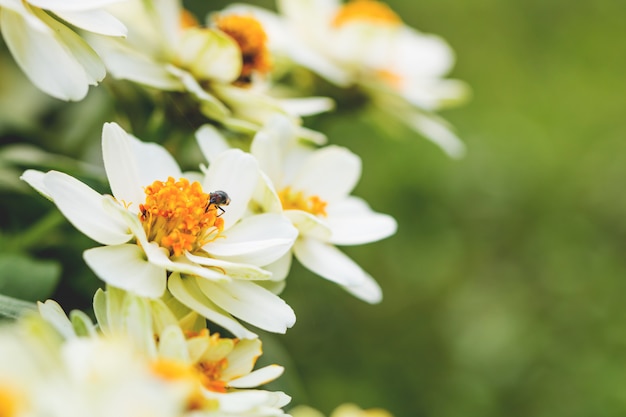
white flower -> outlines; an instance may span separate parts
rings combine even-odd
[[[89,237],[105,246],[90,249],[84,252],[85,261],[101,279],[113,286],[128,290],[142,296],[155,298],[163,295],[167,284],[173,295],[186,305],[240,337],[248,338],[256,336],[239,324],[230,314],[268,331],[284,332],[295,323],[295,315],[287,303],[255,282],[273,279],[272,274],[261,267],[272,263],[289,251],[298,232],[283,215],[272,213],[243,217],[259,177],[259,169],[253,157],[238,150],[230,150],[211,163],[202,184],[186,179],[171,156],[159,145],[142,142],[126,133],[115,123],[104,124],[102,139],[104,164],[113,196],[102,195],[71,176],[55,171],[44,173],[32,170],[25,171],[22,178],[42,194],[52,200],[74,226]],[[204,191],[225,190],[232,201],[221,217],[217,206],[209,203],[210,194]]]
[[[339,406],[331,413],[329,417],[393,417],[388,411],[378,408],[367,409],[365,410],[354,404],[346,403]],[[291,417],[324,417],[324,414],[308,406],[300,405],[290,410]]]
[[[102,56],[110,73],[116,78],[125,79],[166,91],[179,91],[188,93],[199,102],[201,112],[207,117],[237,131],[253,133],[276,113],[287,115],[297,111],[307,114],[325,111],[332,107],[332,101],[322,98],[302,99],[296,102],[279,100],[268,96],[267,74],[271,71],[272,65],[266,42],[266,35],[260,23],[250,16],[229,15],[216,17],[210,27],[201,27],[192,15],[182,7],[181,2],[177,0],[167,2],[134,0],[109,10],[129,27],[129,33],[126,39],[118,40],[94,36],[89,37],[89,41]],[[302,129],[302,134],[307,135],[310,131]],[[293,114],[294,121],[299,120],[297,114]],[[321,140],[317,134],[313,139]]]
[[[464,146],[451,130],[446,122],[434,114],[437,109],[463,101],[469,92],[467,86],[463,82],[443,78],[452,68],[454,61],[453,51],[443,39],[437,36],[423,34],[404,24],[398,15],[382,2],[371,0],[355,0],[343,4],[338,0],[313,1],[309,0],[282,0],[278,2],[280,15],[247,5],[235,5],[229,9],[241,13],[247,11],[259,19],[268,29],[270,47],[275,54],[284,56],[342,87],[357,85],[367,93],[377,107],[400,120],[438,145],[451,156],[458,157],[464,153]]]
[[[380,288],[374,279],[352,260],[335,247],[335,245],[355,245],[377,241],[395,233],[397,225],[392,217],[372,211],[366,202],[350,194],[361,176],[361,159],[345,148],[333,146],[316,149],[300,144],[295,135],[293,126],[287,119],[277,118],[256,135],[251,146],[251,152],[259,162],[266,186],[266,192],[260,192],[254,197],[265,212],[283,212],[298,229],[299,235],[293,247],[293,254],[306,267],[320,276],[337,283],[356,296],[370,303],[378,303],[382,296]],[[287,254],[270,268],[279,276],[285,276],[289,268],[291,254]],[[203,130],[198,137],[201,148],[211,161],[213,150],[207,143],[210,139],[208,130]]]
[[[126,35],[126,29],[121,22],[103,10],[104,6],[122,0],[85,0],[81,1],[39,0],[0,0],[0,28],[7,45],[18,64],[32,82],[43,91],[54,97],[65,100],[81,100],[87,95],[89,85],[95,85],[105,77],[105,68],[99,57],[70,25],[82,30],[110,37],[122,37]]]

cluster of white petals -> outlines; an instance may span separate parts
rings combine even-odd
[[[0,29],[8,48],[18,64],[34,85],[53,97],[65,100],[81,100],[87,95],[89,85],[97,85],[104,77],[106,73],[105,66],[98,55],[79,34],[77,30],[87,31],[108,38],[122,38],[128,33],[123,23],[105,10],[105,6],[123,0],[73,0],[69,1],[55,0],[0,0]]]

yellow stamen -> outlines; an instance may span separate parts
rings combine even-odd
[[[395,73],[391,71],[387,70],[380,70],[376,72],[379,80],[393,88],[398,90],[402,88],[403,81],[404,81],[402,77]]]
[[[267,45],[267,35],[261,24],[253,16],[231,15],[216,17],[215,23],[217,28],[227,34],[235,40],[241,49],[243,62],[241,74],[236,84],[246,85],[250,83],[252,75],[256,73],[263,75],[268,73],[271,69],[270,54]]]
[[[327,216],[326,210],[327,202],[323,200],[317,195],[306,197],[302,191],[293,191],[290,187],[286,187],[278,193],[280,199],[284,210],[288,210],[293,209],[305,211],[314,215]]]
[[[184,8],[181,12],[180,17],[180,25],[181,29],[186,29],[196,27],[200,26],[199,25],[199,23],[195,16],[192,13],[185,9]]]
[[[23,409],[25,405],[25,400],[24,396],[15,389],[8,385],[1,384],[0,387],[0,417],[14,417],[22,414]]]
[[[172,382],[183,382],[189,384],[190,393],[186,405],[187,410],[207,410],[216,409],[219,404],[214,400],[208,399],[203,395],[202,390],[204,376],[194,367],[185,363],[171,359],[163,358],[159,358],[151,363],[151,369],[153,373],[164,380]]]
[[[139,204],[140,211],[139,216],[149,241],[157,242],[161,247],[167,248],[171,255],[179,256],[185,251],[193,252],[217,238],[223,230],[223,219],[217,216],[217,208],[214,204],[208,207],[209,195],[203,192],[200,183],[196,182],[191,183],[185,178],[176,181],[170,176],[166,182],[156,181],[151,185],[145,188],[146,200],[144,204]]]
[[[400,17],[388,6],[381,2],[373,0],[354,0],[342,6],[335,16],[332,22],[332,26],[339,27],[349,22],[359,21],[365,21],[382,25],[396,26],[402,23]]]

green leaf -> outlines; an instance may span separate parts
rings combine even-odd
[[[28,301],[34,301],[46,299],[52,294],[60,278],[61,268],[59,262],[48,260],[37,260],[30,257],[25,254],[16,253],[0,254],[0,293],[12,297]]]

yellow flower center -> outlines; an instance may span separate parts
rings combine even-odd
[[[188,384],[190,392],[188,397],[186,406],[187,410],[213,410],[218,408],[219,404],[217,400],[207,398],[202,394],[203,376],[193,366],[176,360],[164,358],[158,358],[150,364],[152,372],[163,380],[173,382],[182,382]]]
[[[335,16],[332,22],[332,26],[339,27],[347,23],[361,20],[382,25],[396,26],[402,23],[400,17],[388,6],[381,2],[373,0],[354,0],[342,6]]]
[[[195,16],[192,13],[185,9],[184,8],[181,12],[180,17],[180,27],[183,29],[193,28],[199,26],[199,23]]]
[[[305,196],[302,191],[293,191],[290,187],[286,187],[278,193],[283,209],[288,210],[292,209],[305,211],[314,215],[327,216],[326,210],[327,202],[323,200],[317,195],[311,196]]]
[[[224,227],[223,220],[218,216],[216,204],[209,205],[209,195],[203,192],[200,183],[196,182],[191,183],[186,179],[182,178],[177,181],[170,176],[166,182],[156,181],[151,185],[145,187],[146,201],[139,206],[140,210],[139,216],[149,241],[157,242],[161,247],[167,248],[171,255],[179,256],[185,251],[193,252],[210,242],[218,238]]]
[[[12,417],[16,416],[21,415],[23,410],[25,406],[25,399],[23,395],[15,389],[8,385],[1,384],[0,387],[0,417]]]
[[[267,35],[261,24],[256,19],[251,16],[231,15],[216,17],[215,23],[218,29],[222,31],[234,39],[241,49],[243,62],[242,69],[240,76],[235,84],[245,85],[250,84],[253,73],[266,74],[271,70],[270,54],[267,45]]]

